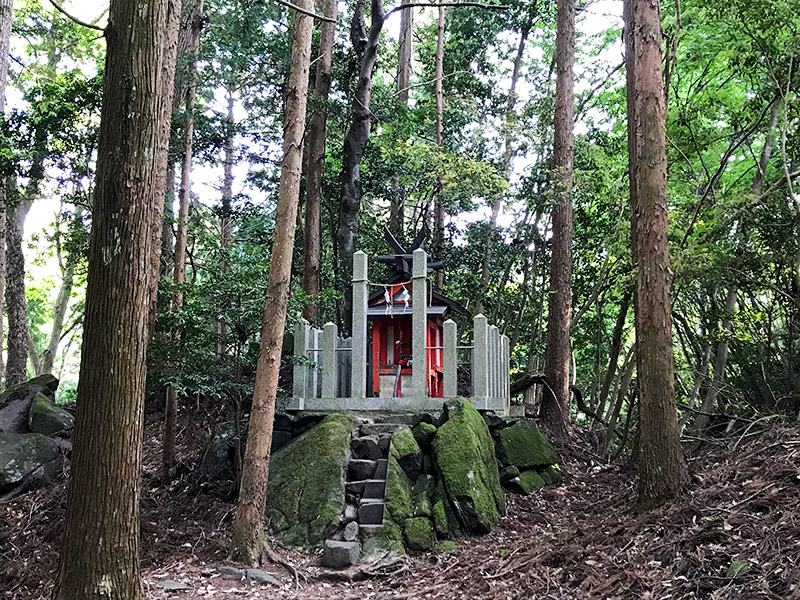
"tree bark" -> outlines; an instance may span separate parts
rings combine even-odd
[[[601,452],[601,456],[605,456],[608,452],[609,447],[618,422],[623,402],[628,393],[633,376],[636,364],[635,357],[635,346],[632,346],[624,360],[622,374],[617,391],[617,397],[608,417],[606,430],[603,437]]]
[[[316,75],[314,87],[314,102],[316,107],[309,120],[308,131],[308,148],[305,213],[303,281],[303,290],[309,296],[314,297],[319,291],[321,215],[325,161],[327,121],[327,105],[331,83],[332,58],[336,23],[322,22],[320,29],[319,58],[316,69]],[[304,306],[303,317],[310,322],[316,322],[318,306],[315,299]],[[338,8],[336,0],[328,0],[321,9],[326,16],[336,20]]]
[[[528,19],[522,29],[513,65],[512,75],[503,127],[504,151],[502,168],[504,175],[508,180],[512,158],[515,154],[513,128],[513,122],[516,116],[515,107],[517,100],[516,90],[520,74],[522,60],[527,39],[533,24],[533,19],[536,9],[536,0],[534,0],[529,15]],[[493,200],[488,227],[486,244],[481,271],[481,277],[475,313],[484,313],[484,299],[487,293],[491,275],[491,261],[497,229],[497,222],[504,197],[502,193]]]
[[[224,272],[228,270],[229,266],[226,252],[230,249],[232,242],[232,212],[233,194],[234,132],[234,92],[230,86],[226,90],[227,101],[226,124],[223,166],[223,182],[221,200],[220,239],[220,246],[224,254],[220,262],[220,270]],[[227,326],[223,319],[218,319],[215,325],[215,331],[217,338],[217,358],[221,359],[225,354],[226,350]],[[227,308],[229,304],[228,300],[223,300],[221,308]]]
[[[175,91],[184,91],[185,111],[184,131],[179,198],[179,211],[175,244],[173,280],[176,287],[172,297],[172,311],[179,311],[183,305],[183,292],[180,286],[185,283],[189,207],[190,203],[192,148],[194,125],[194,110],[196,90],[196,62],[203,25],[203,0],[195,0],[191,5],[185,0],[183,10],[188,11],[187,26],[180,32],[187,31],[189,39],[184,56],[179,54],[178,61],[186,60],[185,78]],[[177,424],[177,395],[174,386],[168,386],[166,392],[164,432],[162,459],[162,476],[166,481],[170,477],[174,466]],[[179,333],[173,333],[173,339],[177,344]]]
[[[78,261],[78,254],[71,251],[62,262],[61,277],[62,282],[59,288],[53,308],[53,322],[47,348],[43,351],[40,367],[36,374],[52,374],[53,367],[59,344],[62,338],[64,321],[71,296],[74,280],[75,271]],[[82,222],[84,210],[83,206],[77,206],[72,221],[79,226]]]
[[[609,354],[608,366],[601,389],[599,393],[597,405],[595,411],[600,414],[604,413],[609,392],[617,370],[617,365],[622,344],[622,337],[629,307],[632,295],[631,291],[626,291],[622,299],[620,310],[618,314],[612,334],[612,339]]]
[[[543,391],[541,410],[542,423],[555,439],[567,440],[570,412],[569,377],[569,365],[571,353],[570,335],[572,306],[572,289],[571,285],[573,212],[571,198],[574,152],[573,141],[574,105],[573,82],[574,50],[574,0],[558,0],[556,51],[556,86],[554,136],[555,203],[552,215],[552,245],[545,368],[545,372],[550,388]]]
[[[5,97],[9,62],[10,40],[13,18],[13,0],[0,0],[0,112],[5,113]],[[8,186],[6,178],[0,178],[0,349],[2,349],[3,341],[3,319],[5,290],[7,266],[6,253],[7,207],[7,194]],[[5,369],[3,354],[0,350],[0,377]]]
[[[251,564],[257,564],[265,537],[264,518],[272,431],[287,307],[290,288],[292,256],[298,207],[302,162],[313,21],[311,17],[295,12],[292,40],[292,57],[287,86],[286,113],[284,128],[284,156],[280,179],[275,230],[267,286],[266,299],[252,405],[238,501],[233,526],[231,555],[236,559]],[[312,0],[303,0],[298,6],[310,10],[314,6]]]
[[[27,379],[28,341],[30,335],[27,318],[27,308],[25,292],[25,263],[22,249],[25,219],[32,204],[27,198],[9,198],[6,227],[6,259],[7,265],[5,297],[8,324],[7,345],[7,358],[5,376],[5,386],[9,387],[22,383]]]
[[[443,67],[444,49],[445,7],[438,7],[437,48],[435,58],[435,95],[436,117],[436,142],[440,149],[443,145]],[[444,228],[443,185],[442,178],[439,176],[434,200],[433,248],[435,255],[441,257],[444,243]],[[444,278],[444,269],[438,269],[435,274],[435,284],[438,289],[443,288]]]
[[[371,121],[370,101],[372,88],[372,77],[377,58],[378,46],[384,22],[384,10],[382,0],[371,0],[371,24],[364,48],[361,66],[352,104],[352,122],[345,138],[342,162],[342,192],[339,223],[336,239],[338,262],[339,286],[344,296],[342,307],[343,334],[348,336],[352,325],[352,290],[350,285],[352,277],[352,260],[355,249],[355,241],[359,226],[362,191],[360,176],[360,162],[369,140]]]
[[[398,43],[398,61],[396,87],[398,101],[407,106],[409,101],[410,85],[413,57],[413,8],[401,9],[401,19]],[[394,195],[390,203],[390,218],[389,229],[398,240],[402,240],[404,231],[405,211],[405,200],[404,191],[400,188],[399,177],[395,176],[393,180]],[[409,2],[404,0],[403,5]]]
[[[637,457],[639,476],[639,504],[645,508],[656,506],[675,496],[684,484],[686,468],[680,443],[675,403],[672,337],[671,292],[672,273],[669,262],[667,209],[666,112],[661,67],[661,28],[659,2],[650,0],[626,0],[626,39],[635,45],[626,52],[627,63],[632,70],[633,120],[628,122],[635,141],[635,165],[630,175],[632,190],[632,238],[637,260],[635,308],[636,318],[636,348],[639,394],[639,443]]]
[[[144,600],[139,561],[139,514],[146,360],[154,286],[159,267],[169,131],[177,41],[178,9],[176,0],[142,0],[138,3],[111,0],[106,31],[107,49],[89,261],[84,330],[65,531],[62,543],[60,569],[53,596],[54,600]]]

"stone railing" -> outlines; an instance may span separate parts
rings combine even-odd
[[[441,409],[443,400],[458,396],[458,349],[471,349],[471,374],[472,392],[469,398],[478,410],[491,410],[507,415],[510,409],[509,340],[480,313],[473,318],[473,342],[471,346],[458,346],[457,324],[452,320],[443,321],[442,346],[428,347],[426,342],[428,285],[427,276],[427,253],[419,248],[413,252],[412,303],[412,365],[427,365],[429,353],[442,351],[443,398],[429,398],[427,384],[427,368],[412,368],[410,394],[400,397],[371,397],[367,395],[368,355],[368,310],[369,282],[367,276],[367,255],[361,251],[354,254],[352,338],[341,338],[334,323],[326,323],[321,331],[302,319],[296,326],[294,336],[294,365],[293,397],[287,406],[289,410],[333,411],[340,410],[432,411]]]

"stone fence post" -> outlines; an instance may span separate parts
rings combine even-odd
[[[427,255],[425,250],[419,248],[413,251],[412,286],[412,387],[414,397],[420,398],[428,397],[427,380]]]
[[[368,293],[368,258],[364,252],[359,251],[354,254],[353,261],[353,277],[352,351],[351,376],[351,397],[360,400],[366,398],[367,354],[367,315]]]

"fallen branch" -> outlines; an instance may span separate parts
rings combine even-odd
[[[532,386],[538,384],[543,385],[555,396],[553,391],[546,379],[544,373],[524,374],[511,383],[510,390],[510,394],[512,397],[525,391]],[[585,405],[581,391],[576,385],[570,384],[569,389],[574,395],[579,411],[594,419],[604,425],[607,425],[606,421]]]

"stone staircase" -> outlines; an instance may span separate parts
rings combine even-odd
[[[347,469],[347,479],[345,484],[346,496],[343,522],[344,528],[336,537],[325,542],[323,554],[323,565],[332,568],[342,568],[355,564],[360,559],[362,546],[366,547],[370,541],[382,527],[385,505],[385,494],[389,447],[392,433],[404,424],[399,416],[389,422],[362,422],[354,429],[351,445],[351,455]]]

